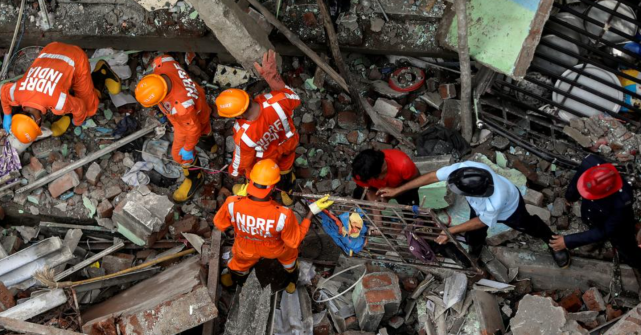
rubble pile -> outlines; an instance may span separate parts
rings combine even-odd
[[[614,118],[598,115],[587,118],[576,118],[571,120],[569,126],[564,127],[564,132],[583,147],[594,152],[598,152],[605,157],[621,162],[625,162],[636,161],[638,153],[641,151],[641,135],[629,131],[626,126]]]

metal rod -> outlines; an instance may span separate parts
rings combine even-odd
[[[596,20],[582,13],[577,11],[571,7],[566,5],[561,5],[554,1],[554,6],[563,10],[564,11],[569,13],[597,26],[602,28],[604,27],[604,23]],[[614,27],[608,27],[608,31],[614,33],[631,41],[636,41],[635,37],[627,34],[619,30]]]
[[[154,131],[154,126],[149,126],[151,127],[144,128],[130,135],[115,142],[110,145],[91,154],[82,159],[72,163],[61,169],[47,176],[37,180],[15,191],[15,194],[20,194],[37,188],[43,186],[67,173],[94,161],[95,160],[133,141]]]
[[[58,274],[54,277],[54,281],[59,281],[76,272],[77,271],[82,269],[94,263],[100,259],[124,247],[124,241],[120,240],[111,247],[104,250],[98,253],[93,256],[88,258],[68,269]]]
[[[396,249],[381,230],[372,219],[368,216],[367,212],[362,209],[359,205],[356,205],[357,208],[361,209],[361,210],[365,216],[369,221],[382,235],[381,235],[392,249],[396,252],[398,253],[398,251]],[[402,257],[401,260],[404,264],[405,262],[405,261]]]

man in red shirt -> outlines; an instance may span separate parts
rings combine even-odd
[[[407,154],[399,150],[395,149],[379,150],[368,149],[359,153],[355,158],[352,164],[352,173],[354,180],[359,187],[354,191],[354,198],[361,198],[363,192],[366,191],[365,198],[370,201],[384,200],[376,196],[377,189],[388,187],[397,187],[419,176],[420,174],[416,166]],[[410,205],[419,205],[418,189],[412,189],[394,198],[401,204]]]

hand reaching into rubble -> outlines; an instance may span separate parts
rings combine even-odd
[[[256,62],[254,64],[256,70],[266,81],[270,87],[272,91],[276,91],[284,89],[286,85],[278,72],[277,55],[274,50],[270,50],[263,55],[262,66]]]
[[[561,235],[553,235],[552,239],[549,244],[551,248],[555,251],[559,251],[563,250],[567,248],[564,239],[565,238]]]
[[[435,242],[441,245],[445,244],[448,240],[449,239],[445,232],[441,232],[441,234],[436,238]]]
[[[385,187],[386,188],[379,189],[376,193],[376,195],[382,198],[393,198],[397,196],[397,195],[401,193],[398,189],[399,188],[395,188]]]

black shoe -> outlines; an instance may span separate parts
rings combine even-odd
[[[551,254],[558,267],[562,268],[563,269],[569,267],[569,266],[571,262],[571,257],[568,250],[566,249],[559,251],[555,251],[551,248],[549,248]]]

